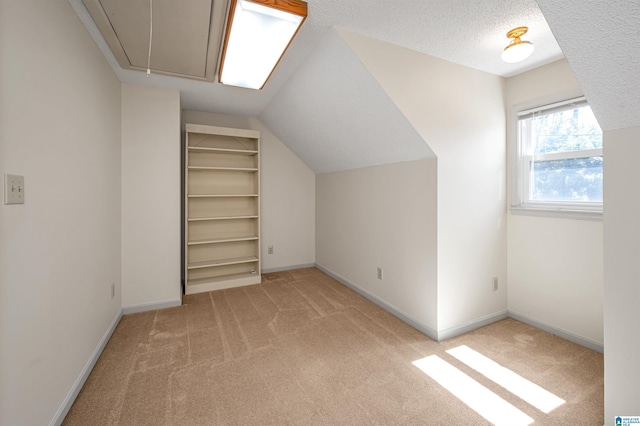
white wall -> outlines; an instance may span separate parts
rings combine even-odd
[[[437,238],[436,223],[436,184],[437,164],[435,159],[430,159],[316,175],[316,249],[318,265],[376,298],[411,320],[433,336],[437,330],[436,253]],[[377,280],[377,267],[383,267],[383,281]]]
[[[157,89],[127,84],[122,84],[122,258],[122,305],[126,312],[161,306],[174,306],[181,304],[180,239],[180,100],[178,91]]]
[[[262,268],[266,271],[288,269],[298,266],[307,266],[315,264],[315,185],[316,175],[257,119],[253,118],[250,121],[252,129],[261,131],[261,236]],[[268,254],[267,246],[274,246],[274,254]]]
[[[520,318],[560,331],[567,337],[575,338],[591,347],[601,349],[603,342],[603,225],[601,221],[518,215],[508,214],[508,281],[509,285],[508,302],[509,310]],[[533,106],[577,96],[581,91],[565,59],[545,66],[508,79],[506,84],[507,92],[507,113],[509,118],[513,108],[519,105]],[[509,119],[508,128],[510,156],[515,148],[513,122]]]
[[[503,85],[502,78],[341,30],[342,35],[360,59],[438,157],[437,189],[438,193],[438,267],[438,333],[440,338],[445,338],[486,321],[490,321],[506,314],[506,269],[505,148]],[[497,292],[492,291],[493,277],[497,277],[502,284]]]
[[[66,0],[1,0],[0,8],[0,172],[25,175],[25,205],[0,205],[0,425],[48,425],[61,407],[86,364],[120,311],[120,82]],[[116,286],[116,296],[111,298],[111,284]]]
[[[640,411],[640,364],[637,357],[640,352],[640,317],[638,313],[640,305],[640,201],[636,195],[638,186],[638,171],[637,160],[640,156],[640,127],[605,132],[604,139],[605,176],[604,183],[604,200],[605,204],[604,227],[604,265],[606,287],[604,302],[605,332],[605,419],[607,425],[613,424],[614,416],[625,415],[638,415]]]
[[[261,135],[261,247],[263,272],[289,269],[301,266],[309,266],[315,264],[315,174],[257,119],[253,118],[224,115],[193,111],[183,111],[182,123],[187,123],[251,129],[260,131]],[[274,254],[268,254],[267,246],[274,245]]]

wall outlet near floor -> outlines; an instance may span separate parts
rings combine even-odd
[[[115,296],[115,283],[112,283],[111,286],[111,298],[112,300]]]
[[[270,254],[273,254],[274,252],[274,247],[273,245],[269,245],[268,248],[268,252],[266,253]]]
[[[498,283],[498,277],[494,277],[493,280],[493,292],[498,291],[499,286]]]
[[[379,280],[383,280],[383,271],[382,267],[377,267],[377,279]]]

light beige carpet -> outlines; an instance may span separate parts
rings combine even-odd
[[[479,425],[495,423],[516,426],[515,421],[499,417],[512,411],[537,425],[603,425],[603,355],[515,321],[508,319],[438,344],[314,268],[263,275],[263,284],[184,297],[182,307],[124,316],[65,420],[65,425]],[[452,355],[461,347],[507,373],[516,384],[539,396],[553,394],[561,404],[547,414],[518,389],[508,389],[497,384],[491,373],[481,374]],[[492,408],[487,400],[478,401],[487,391],[508,407]],[[431,363],[431,377],[411,362],[424,359]],[[473,392],[466,396],[456,396],[449,390],[458,385]],[[448,385],[449,370],[456,374]]]

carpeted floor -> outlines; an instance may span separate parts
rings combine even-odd
[[[263,284],[184,297],[182,307],[124,316],[66,418],[63,425],[477,425],[496,424],[577,425],[603,425],[603,355],[510,319],[438,344],[316,269],[312,268],[264,275]],[[481,373],[466,365],[474,363],[496,367],[511,385],[500,386],[494,373]],[[529,390],[532,396],[551,396],[552,406],[561,405],[550,411],[517,390],[518,385]],[[508,407],[490,408],[492,398]],[[460,360],[464,354],[477,357],[476,361]],[[422,359],[422,369],[412,363]],[[487,391],[495,395],[480,400]],[[514,411],[517,417],[501,418]]]

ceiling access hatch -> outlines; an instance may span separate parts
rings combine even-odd
[[[153,30],[150,63],[151,72],[205,81],[214,81],[222,32],[226,13],[226,2],[222,0],[152,0]],[[124,69],[146,72],[148,61],[151,14],[151,0],[82,0],[119,64]]]

